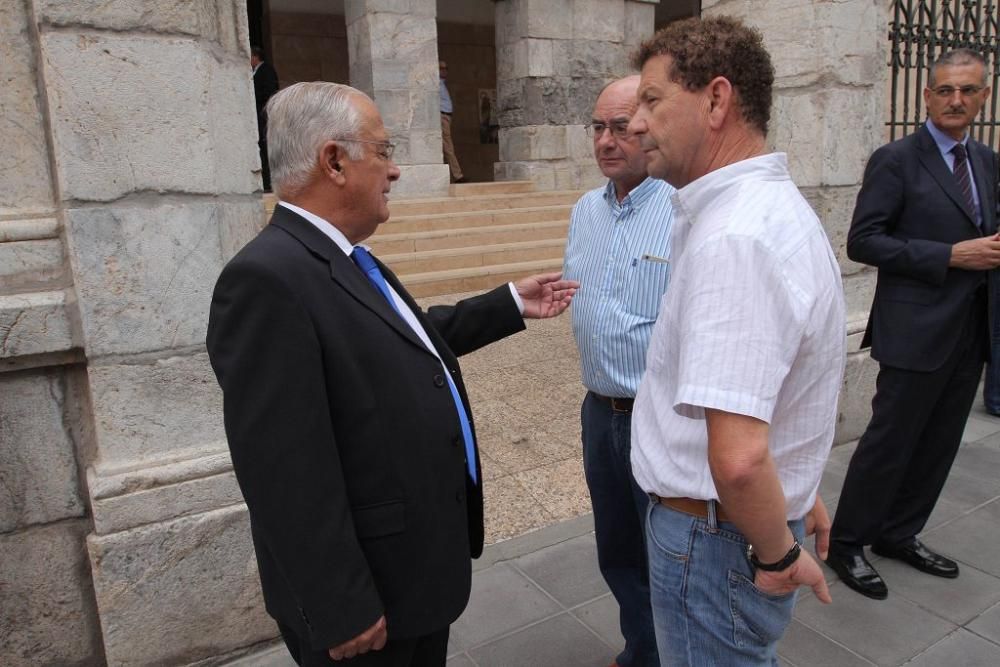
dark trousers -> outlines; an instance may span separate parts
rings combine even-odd
[[[616,661],[622,667],[655,667],[659,666],[650,599],[647,558],[643,525],[650,498],[637,486],[631,473],[630,454],[631,413],[613,411],[611,405],[588,392],[581,409],[583,456],[584,469],[592,503],[599,568],[620,607],[620,628],[627,645]]]
[[[987,348],[985,298],[977,298],[970,310],[960,342],[942,367],[932,372],[915,372],[882,365],[876,381],[876,393],[872,402],[873,416],[851,459],[831,531],[832,548],[843,553],[857,553],[865,545],[875,544],[892,545],[902,543],[917,535],[924,527],[936,503],[957,453],[982,372]]]
[[[262,140],[258,142],[262,173],[262,186],[263,190],[268,192],[271,191],[271,187],[268,152],[267,141]]]
[[[347,659],[337,661],[331,660],[327,651],[314,651],[308,643],[297,635],[288,627],[278,623],[282,637],[294,661],[303,667],[327,667],[338,665],[345,667],[442,667],[446,665],[449,628],[415,639],[389,640],[381,651],[373,651]]]

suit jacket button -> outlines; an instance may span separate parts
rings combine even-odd
[[[439,388],[445,386],[445,380],[444,376],[440,374],[436,374],[433,379],[434,385]]]
[[[457,493],[456,491],[456,501],[460,503],[464,501],[464,494],[462,491],[458,491]]]
[[[453,447],[457,448],[464,444],[464,440],[461,436],[457,436],[453,438],[452,443]]]

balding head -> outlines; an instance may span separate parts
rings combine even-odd
[[[638,74],[613,81],[605,86],[599,95],[594,107],[590,126],[593,136],[595,158],[602,173],[614,183],[619,202],[646,178],[646,158],[636,138],[627,133],[628,124],[637,107],[637,91],[640,79]]]

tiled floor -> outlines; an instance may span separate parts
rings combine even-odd
[[[1000,422],[977,407],[967,425],[965,440],[943,494],[923,536],[928,545],[960,561],[962,575],[956,580],[945,580],[922,574],[895,561],[871,557],[889,585],[890,595],[887,601],[872,601],[844,587],[828,569],[833,605],[822,605],[809,593],[803,592],[796,607],[795,618],[779,648],[783,665],[796,667],[910,665],[917,667],[996,667],[1000,662]],[[452,627],[448,667],[607,667],[622,645],[615,604],[598,573],[590,517],[585,515],[489,547],[475,566],[472,597],[465,613]],[[833,512],[853,446],[834,449],[820,491]],[[292,664],[279,647],[243,659],[238,665],[281,666]]]

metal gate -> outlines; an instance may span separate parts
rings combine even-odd
[[[891,79],[890,117],[887,123],[891,141],[918,129],[925,119],[923,96],[931,64],[946,51],[956,48],[966,48],[980,53],[987,63],[987,78],[994,92],[970,130],[974,138],[995,148],[1000,137],[997,128],[998,67],[998,0],[891,0],[892,6],[889,27]]]

